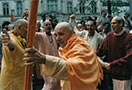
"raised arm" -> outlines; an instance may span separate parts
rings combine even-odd
[[[1,36],[2,44],[6,46],[8,46],[9,50],[12,50],[10,51],[14,50],[15,44],[15,43],[10,37],[7,31],[5,30],[7,29],[3,29],[3,34]]]

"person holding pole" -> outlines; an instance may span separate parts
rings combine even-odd
[[[28,66],[35,64],[46,64],[44,65],[49,68],[42,72],[46,75],[54,77],[61,80],[61,89],[64,90],[97,90],[97,87],[102,77],[102,70],[96,55],[94,51],[86,40],[76,35],[74,35],[74,32],[72,28],[69,23],[65,22],[60,22],[62,23],[57,24],[56,28],[55,26],[55,31],[56,39],[60,45],[59,54],[60,58],[58,57],[53,56],[44,54],[37,50],[33,48],[27,48],[23,59],[25,62],[26,60],[25,65]]]

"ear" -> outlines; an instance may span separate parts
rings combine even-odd
[[[120,26],[123,27],[124,25],[123,21],[122,23],[121,21]]]
[[[19,29],[20,30],[22,26],[19,24],[18,26],[17,24],[17,29]]]

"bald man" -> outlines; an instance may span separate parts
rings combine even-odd
[[[62,22],[58,24],[57,25],[55,28],[56,39],[58,42],[60,46],[59,53],[60,58],[54,56],[43,54],[37,50],[36,50],[32,48],[27,48],[26,51],[27,52],[25,55],[24,60],[26,61],[30,61],[30,63],[25,63],[25,65],[38,64],[45,64],[45,66],[49,68],[44,71],[43,73],[46,75],[54,77],[61,80],[61,90],[97,90],[97,86],[100,81],[102,74],[101,72],[102,70],[98,62],[97,57],[93,50],[90,46],[88,42],[84,39],[78,36],[73,34],[74,32],[69,23],[65,22]]]

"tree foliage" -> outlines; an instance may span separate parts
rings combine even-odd
[[[124,1],[120,0],[110,0],[111,4],[111,6],[129,6],[129,1],[128,0]],[[101,0],[101,1],[103,4],[103,6],[107,6],[107,1],[109,0]]]

